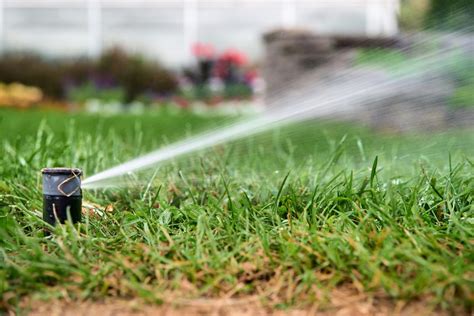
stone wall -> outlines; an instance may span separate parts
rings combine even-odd
[[[394,47],[402,45],[402,41],[397,38],[372,38],[356,36],[319,36],[309,31],[301,30],[277,30],[266,34],[263,38],[265,46],[265,61],[263,67],[263,71],[267,86],[267,95],[270,99],[276,93],[285,90],[288,85],[298,80],[307,73],[314,73],[315,71],[326,72],[334,71],[350,67],[354,57],[356,48],[365,47]]]
[[[354,59],[357,49],[362,47],[403,48],[408,52],[414,43],[428,39],[421,34],[412,37],[382,38],[327,36],[319,36],[304,30],[279,30],[265,34],[264,39],[266,51],[263,73],[267,85],[265,102],[269,108],[274,107],[297,106],[301,100],[314,100],[321,103],[337,94],[339,88],[342,94],[356,91],[358,83],[362,82],[367,86],[377,87],[380,82],[391,82],[390,74],[383,71],[378,71],[370,68],[354,67]],[[474,126],[474,108],[456,109],[449,106],[449,100],[455,88],[453,80],[445,76],[416,73],[414,77],[401,79],[400,82],[383,89],[378,88],[368,93],[363,100],[336,103],[317,109],[311,116],[321,116],[346,120],[360,121],[378,130],[398,132],[417,130],[425,131],[460,126]],[[443,48],[454,46],[449,38],[438,41]],[[463,48],[470,45],[459,45]]]

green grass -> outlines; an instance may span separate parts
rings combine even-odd
[[[354,62],[357,65],[365,65],[376,66],[385,69],[398,69],[399,67],[406,66],[410,60],[406,53],[402,51],[393,49],[369,48],[362,48],[364,49],[359,49]]]
[[[317,300],[323,307],[332,289],[344,286],[354,287],[371,296],[403,301],[426,299],[428,308],[472,308],[474,279],[474,170],[473,162],[474,132],[467,130],[438,134],[393,136],[377,134],[364,128],[344,123],[318,122],[296,125],[177,160],[130,180],[137,184],[123,188],[84,192],[84,200],[98,204],[103,211],[111,204],[114,210],[101,216],[86,215],[80,225],[57,226],[51,239],[43,238],[41,180],[40,169],[47,166],[72,166],[81,168],[90,175],[183,136],[220,123],[190,114],[161,112],[138,116],[113,116],[104,118],[82,114],[69,115],[60,113],[0,111],[0,130],[0,303],[2,308],[14,308],[24,295],[35,299],[69,298],[74,299],[100,299],[111,297],[139,298],[156,303],[182,298],[258,295],[266,305],[281,307],[310,304]]]

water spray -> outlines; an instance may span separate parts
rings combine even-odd
[[[433,83],[437,77],[450,71],[450,67],[459,51],[465,52],[468,47],[465,43],[457,43],[434,50],[429,50],[421,55],[410,58],[406,68],[396,64],[385,71],[380,71],[375,67],[358,67],[346,69],[333,73],[332,69],[324,73],[319,73],[315,76],[307,76],[300,78],[312,83],[304,89],[296,89],[303,80],[297,80],[288,84],[276,101],[267,105],[271,110],[260,114],[260,116],[235,123],[184,139],[100,172],[84,180],[83,189],[96,189],[117,185],[117,178],[202,150],[264,132],[273,128],[311,119],[331,118],[355,120],[367,119],[368,115],[371,119],[380,114],[374,111],[375,105],[386,99],[396,104],[406,102],[406,95],[416,102],[410,109],[422,108],[426,103],[431,102],[433,91],[438,99],[446,99],[451,92],[449,85],[444,83],[445,89],[437,86],[419,85],[419,83]],[[418,48],[424,48],[421,44],[425,45],[439,40],[442,38],[430,38],[418,42]],[[297,93],[286,93],[292,84]],[[390,107],[388,113],[395,113],[398,108]],[[419,119],[418,126],[429,124]]]
[[[43,180],[43,220],[49,224],[54,226],[57,223],[64,224],[68,219],[73,223],[81,222],[82,199],[81,180],[82,170],[75,168],[42,168]]]

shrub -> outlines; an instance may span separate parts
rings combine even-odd
[[[224,97],[227,99],[233,99],[237,98],[239,99],[241,98],[246,99],[251,98],[252,94],[252,89],[248,85],[242,84],[230,84],[225,87],[224,93]]]
[[[61,98],[64,96],[62,67],[59,63],[57,64],[33,54],[8,54],[0,59],[0,82],[9,83],[20,83],[25,85],[38,87],[48,96],[56,98]]]
[[[26,86],[18,83],[6,84],[0,83],[0,106],[26,107],[34,105],[41,101],[43,97],[42,91],[35,87]]]
[[[470,28],[472,32],[472,22],[474,19],[474,1],[470,0],[431,0],[431,5],[425,22],[427,27],[435,29],[455,29]]]
[[[119,87],[107,88],[100,88],[92,82],[89,81],[83,84],[74,87],[69,90],[68,95],[68,99],[76,103],[80,103],[81,104],[93,99],[101,101],[103,103],[120,103],[124,102],[125,98],[125,93],[123,89]]]
[[[141,56],[137,55],[128,55],[125,51],[115,48],[104,53],[98,61],[97,70],[97,74],[113,81],[114,84],[124,87],[126,95],[126,101],[130,101],[148,92],[152,92],[160,94],[168,94],[175,91],[177,86],[176,80],[172,74],[157,63],[146,60]]]
[[[104,94],[109,93],[111,89],[124,89],[122,100],[129,102],[144,94],[169,94],[175,92],[177,85],[173,74],[157,63],[145,59],[138,55],[131,55],[119,49],[114,48],[106,52],[96,60],[82,59],[72,59],[51,60],[32,54],[8,54],[0,59],[0,82],[11,83],[16,82],[40,88],[50,98],[63,99],[71,95],[71,91],[78,88],[72,95],[91,93],[97,95],[99,89],[109,90]],[[90,82],[98,91],[92,91],[92,86],[87,86]]]
[[[423,29],[427,13],[430,7],[430,0],[402,0],[401,4],[399,22],[401,28],[405,30],[419,30]]]

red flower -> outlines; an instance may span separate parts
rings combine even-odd
[[[230,48],[232,49],[227,49],[220,57],[221,60],[229,62],[236,65],[241,66],[246,64],[248,60],[246,55],[243,53],[237,50],[238,49]]]
[[[194,56],[201,59],[211,59],[215,56],[215,51],[214,47],[210,44],[200,43],[194,43],[192,47],[192,51]]]

